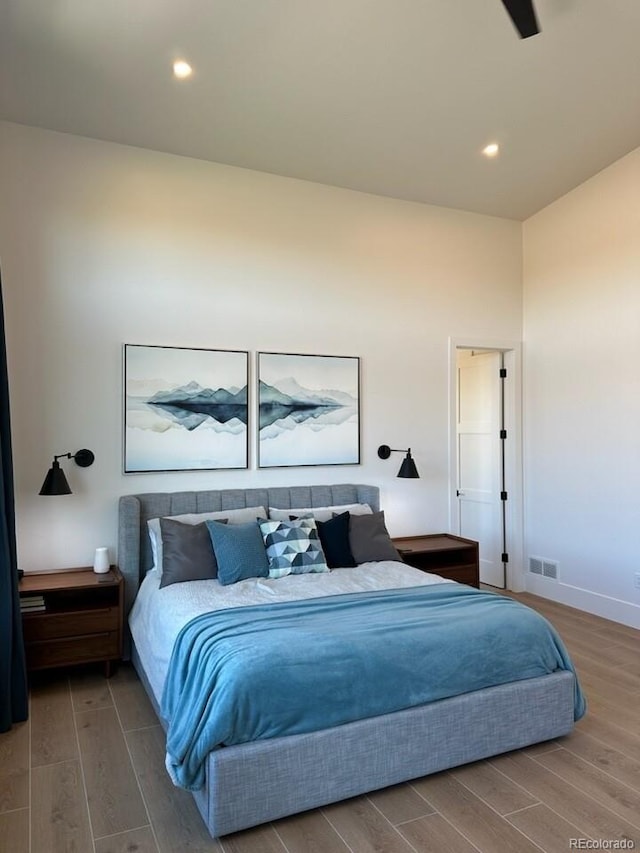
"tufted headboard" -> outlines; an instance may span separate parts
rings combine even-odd
[[[147,519],[189,513],[216,511],[255,506],[286,508],[368,503],[375,512],[379,509],[379,490],[377,486],[346,484],[265,488],[235,489],[160,493],[147,493],[122,496],[119,501],[118,566],[125,579],[125,616],[129,612],[141,581],[153,563],[147,530]]]

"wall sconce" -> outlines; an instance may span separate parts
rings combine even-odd
[[[87,449],[82,449],[74,454],[67,453],[54,456],[52,466],[48,471],[39,494],[48,496],[68,494],[72,492],[63,470],[58,461],[59,458],[73,458],[78,466],[83,467],[88,467],[93,464],[95,457],[94,453]]]
[[[388,445],[381,445],[378,449],[378,456],[382,459],[388,459],[392,452],[401,452],[406,454],[399,471],[397,475],[398,478],[420,478],[414,461],[412,457],[410,448],[406,450],[399,450],[390,448]]]

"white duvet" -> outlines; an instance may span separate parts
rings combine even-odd
[[[252,578],[224,587],[216,580],[204,580],[173,584],[160,589],[160,573],[156,570],[150,571],[143,581],[129,616],[129,623],[138,654],[143,665],[156,699],[159,704],[174,642],[182,627],[193,618],[203,613],[215,610],[374,590],[401,588],[446,582],[437,575],[424,573],[398,561],[368,562],[353,568],[334,569],[329,573],[308,573],[276,579]]]

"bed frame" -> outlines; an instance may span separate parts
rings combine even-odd
[[[567,734],[574,726],[574,676],[569,672],[558,673],[490,688],[417,707],[308,734],[276,738],[214,750],[207,758],[205,787],[193,796],[213,838],[275,819]],[[125,578],[125,607],[128,614],[141,581],[152,562],[146,521],[154,517],[257,506],[285,508],[334,505],[364,502],[379,510],[379,489],[374,486],[343,484],[339,485],[143,494],[120,497],[118,565]],[[160,718],[157,703],[127,629],[124,657],[130,657]]]

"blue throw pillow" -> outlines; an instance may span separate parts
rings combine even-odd
[[[268,576],[273,579],[292,574],[329,571],[318,534],[315,520],[311,518],[303,518],[298,520],[286,521],[272,520],[259,522],[260,528],[266,549],[269,567]]]
[[[351,550],[349,535],[349,524],[350,514],[348,511],[337,515],[325,522],[317,521],[318,532],[329,569],[343,567],[356,567],[356,563]]]
[[[239,524],[227,525],[214,521],[206,521],[218,565],[218,580],[223,585],[228,585],[244,579],[255,577],[269,577],[269,566],[260,529],[257,521]]]

